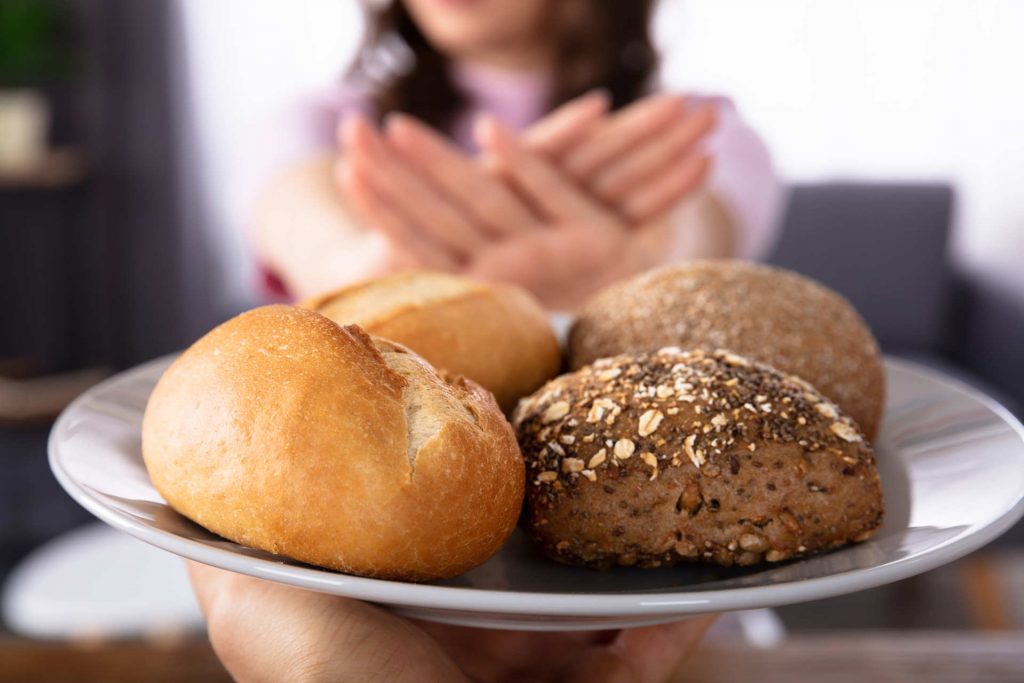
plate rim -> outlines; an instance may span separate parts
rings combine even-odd
[[[58,435],[64,432],[76,409],[102,388],[178,355],[170,354],[127,369],[98,384],[74,400],[56,420],[47,439],[48,463],[58,482],[73,499],[101,521],[144,542],[182,557],[231,571],[300,588],[385,604],[442,611],[451,610],[486,615],[502,614],[541,617],[588,617],[685,615],[779,606],[853,593],[909,578],[956,560],[979,549],[1007,531],[1024,516],[1024,491],[1019,491],[1016,502],[995,519],[968,536],[947,540],[921,553],[881,564],[823,576],[778,584],[697,591],[598,593],[537,592],[445,586],[362,577],[323,569],[286,564],[212,547],[147,525],[111,507],[70,476],[59,461]],[[916,362],[886,355],[884,363],[969,396],[996,415],[1016,433],[1024,449],[1024,425],[999,402],[961,380]]]

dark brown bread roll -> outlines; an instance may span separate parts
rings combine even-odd
[[[553,380],[519,404],[514,421],[527,465],[528,525],[546,553],[558,561],[601,568],[617,564],[651,567],[683,561],[706,561],[726,566],[778,561],[866,539],[880,526],[883,512],[882,495],[872,450],[850,419],[806,382],[726,351],[686,352],[670,347],[657,352],[610,357]]]
[[[851,416],[869,439],[874,439],[883,410],[885,386],[884,367],[877,342],[857,311],[839,294],[814,281],[790,271],[738,261],[701,261],[653,270],[603,290],[583,308],[572,329],[569,344],[571,367],[578,368],[602,357],[674,346],[686,349],[728,349],[807,380]]]

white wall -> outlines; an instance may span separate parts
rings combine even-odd
[[[659,41],[666,49],[665,80],[675,87],[710,89],[730,94],[769,141],[783,173],[790,179],[948,180],[957,183],[961,205],[954,250],[960,263],[973,271],[995,277],[1024,295],[1024,191],[1024,3],[1017,0],[866,0],[843,2],[815,0],[687,0],[666,2],[657,26]]]
[[[771,144],[782,172],[790,179],[950,180],[958,185],[961,200],[954,255],[962,265],[1024,293],[1024,191],[1024,75],[1024,2],[1017,0],[829,0],[664,0],[655,28],[665,54],[664,80],[669,87],[714,91],[730,95]],[[297,0],[287,3],[268,0],[180,0],[188,47],[188,76],[194,93],[191,109],[208,189],[206,204],[217,247],[230,265],[224,276],[226,292],[240,291],[245,262],[237,229],[241,219],[246,175],[270,119],[300,93],[331,83],[354,50],[361,32],[357,0]]]
[[[273,143],[266,137],[274,135],[273,121],[288,105],[305,94],[331,85],[351,58],[362,32],[362,14],[356,0],[178,0],[178,17],[183,35],[182,76],[183,113],[191,136],[182,142],[193,173],[201,177],[198,211],[209,230],[209,245],[224,269],[213,277],[213,295],[220,299],[214,308],[228,312],[251,304],[254,264],[243,233],[255,183]]]

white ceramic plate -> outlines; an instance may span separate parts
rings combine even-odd
[[[160,548],[210,565],[300,587],[384,604],[402,613],[424,619],[482,627],[543,630],[616,628],[668,622],[696,614],[782,605],[824,598],[886,584],[938,567],[979,548],[1012,526],[1024,512],[1024,429],[1003,407],[968,387],[925,368],[903,361],[888,360],[888,409],[876,447],[886,506],[885,525],[871,541],[805,560],[747,569],[689,566],[651,570],[625,568],[602,572],[560,566],[540,557],[520,531],[485,565],[454,579],[424,585],[356,577],[324,570],[235,544],[206,531],[169,508],[149,482],[140,454],[140,424],[147,396],[171,358],[163,358],[118,375],[84,394],[61,415],[49,437],[50,465],[61,484],[80,504],[109,524]]]

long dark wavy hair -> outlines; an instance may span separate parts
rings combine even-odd
[[[659,62],[650,37],[650,19],[656,0],[557,0],[553,3],[556,59],[550,109],[596,88],[603,88],[609,93],[613,109],[621,107],[645,94]],[[449,58],[437,50],[420,30],[400,0],[395,0],[385,9],[371,12],[366,42],[354,68],[354,75],[375,89],[378,112],[399,111],[413,115],[442,130],[448,126],[464,102],[464,96],[450,79]],[[380,55],[393,50],[398,41],[411,58],[398,73],[382,74]]]

